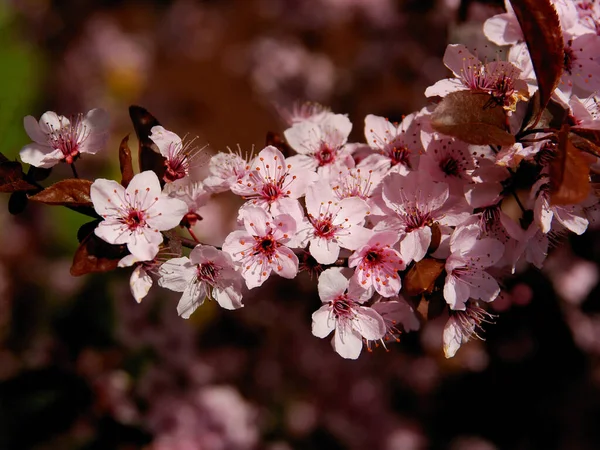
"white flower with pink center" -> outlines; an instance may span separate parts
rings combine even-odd
[[[133,297],[139,304],[145,298],[153,284],[152,274],[156,275],[160,266],[168,259],[181,256],[181,243],[175,239],[170,239],[168,247],[161,247],[158,254],[154,259],[146,261],[141,261],[132,254],[127,255],[118,262],[118,267],[122,268],[126,267],[135,266],[130,277],[130,289]]]
[[[204,185],[200,182],[192,182],[187,184],[175,183],[169,183],[165,185],[164,192],[168,194],[170,198],[176,198],[185,202],[188,207],[188,211],[184,216],[180,224],[183,227],[187,228],[192,236],[195,238],[193,230],[191,228],[195,226],[198,221],[203,219],[199,212],[201,208],[207,204],[210,198],[210,193],[205,190]]]
[[[155,257],[163,240],[162,231],[170,230],[178,225],[188,210],[186,203],[178,199],[170,198],[161,192],[160,183],[155,173],[151,171],[146,171],[134,176],[126,189],[114,180],[98,179],[92,184],[90,195],[96,212],[104,219],[95,230],[96,235],[110,244],[126,244],[131,254],[141,261],[151,260]]]
[[[181,179],[189,175],[190,171],[195,165],[199,165],[204,158],[202,151],[204,147],[200,148],[194,145],[195,139],[184,142],[177,134],[170,131],[161,126],[153,126],[149,137],[157,146],[161,154],[165,159],[165,172],[162,179],[166,182],[173,182]]]
[[[450,44],[447,48],[443,59],[444,63],[454,74],[456,78],[440,80],[425,90],[426,97],[437,96],[443,97],[452,92],[467,90],[487,92],[492,95],[497,102],[509,111],[515,111],[517,102],[529,98],[527,83],[521,77],[521,69],[510,62],[496,61],[484,64],[463,45],[459,44]]]
[[[321,181],[308,187],[306,195],[306,206],[308,215],[298,233],[303,245],[308,243],[310,252],[316,261],[322,264],[333,264],[339,256],[340,248],[355,250],[366,243],[373,232],[363,227],[369,209],[367,203],[359,198],[354,197],[341,200],[336,199],[332,190],[326,181]]]
[[[432,139],[427,147],[426,153],[422,155],[419,169],[429,174],[432,181],[439,182],[444,182],[448,184],[451,195],[463,196],[465,185],[472,180],[472,173],[476,167],[475,160],[469,149],[468,144],[452,138],[441,138],[436,135],[437,139]]]
[[[105,148],[108,139],[109,117],[103,109],[92,109],[85,116],[81,114],[68,118],[49,111],[43,114],[38,122],[33,116],[24,117],[24,126],[28,136],[35,142],[25,145],[20,152],[21,161],[40,168],[49,168],[62,161],[71,164],[83,153],[94,154]]]
[[[452,358],[460,347],[463,344],[474,338],[482,340],[481,332],[483,323],[492,323],[493,316],[473,302],[467,302],[463,311],[459,311],[451,310],[449,319],[446,324],[443,331],[443,345],[444,353],[446,358]]]
[[[534,220],[543,233],[548,233],[551,231],[553,219],[569,230],[578,235],[584,234],[589,224],[582,205],[552,205],[550,201],[550,182],[548,178],[543,177],[534,184],[531,191],[531,195],[534,199]]]
[[[387,344],[391,342],[400,342],[400,334],[404,332],[417,331],[420,327],[420,322],[413,309],[401,295],[385,301],[380,301],[372,305],[373,309],[380,314],[383,319],[386,326],[386,332],[384,336],[380,341],[383,347],[387,349]],[[379,345],[376,341],[375,346]]]
[[[568,102],[571,109],[570,117],[574,123],[573,128],[579,128],[600,130],[600,108],[599,104],[600,100],[597,96],[591,96],[583,100],[573,94]]]
[[[365,135],[368,145],[373,149],[378,151],[387,159],[392,170],[396,171],[404,175],[411,170],[415,170],[419,163],[419,155],[423,150],[420,137],[420,128],[415,113],[405,116],[401,123],[391,123],[388,119],[370,114],[365,117]]]
[[[500,289],[496,280],[484,270],[499,261],[505,249],[502,243],[492,238],[479,239],[480,229],[476,224],[457,228],[450,238],[450,247],[451,253],[446,261],[445,268],[447,274],[444,287],[444,298],[451,308],[455,310],[465,310],[465,306],[469,298],[480,299],[487,302],[493,301],[500,294]]]
[[[548,235],[541,231],[533,217],[533,212],[528,210],[520,220],[516,222],[506,214],[500,214],[500,220],[507,233],[514,241],[509,241],[510,247],[510,262],[513,274],[518,261],[524,256],[527,262],[529,262],[541,269],[548,253],[549,243]]]
[[[398,271],[406,269],[406,264],[403,260],[399,252],[392,247],[398,240],[398,234],[394,232],[380,232],[372,235],[368,242],[356,251],[350,256],[348,261],[349,267],[356,267],[355,273],[353,277],[362,288],[369,289],[374,288],[378,293],[384,297],[393,297],[399,293],[401,286],[401,281]]]
[[[382,229],[393,230],[403,235],[400,245],[400,253],[407,264],[412,260],[420,261],[426,254],[430,244],[432,233],[430,227],[437,222],[442,225],[453,226],[457,225],[469,217],[470,211],[465,210],[466,202],[452,205],[448,205],[449,191],[447,183],[431,181],[427,174],[420,174],[416,172],[412,172],[405,176],[392,173],[383,181],[383,199],[388,208],[394,213],[377,224],[376,229]]]
[[[262,285],[269,277],[272,271],[283,277],[291,279],[297,275],[299,261],[296,255],[287,245],[294,245],[293,239],[296,233],[297,224],[294,218],[286,213],[273,217],[262,208],[254,207],[248,207],[240,210],[240,216],[243,221],[245,229],[234,231],[228,235],[223,245],[223,250],[229,254],[235,262],[241,266],[241,272],[249,289]]]
[[[308,122],[319,123],[325,119],[331,112],[329,108],[318,103],[312,102],[295,102],[291,109],[282,109],[280,112],[284,120],[291,126],[295,124],[308,121]]]
[[[226,153],[220,152],[212,156],[209,163],[208,168],[210,174],[203,182],[207,190],[214,193],[224,192],[231,189],[234,186],[248,174],[250,170],[250,166],[249,159],[253,159],[251,155],[246,155],[242,157],[241,150],[237,152],[230,151]]]
[[[203,245],[197,245],[191,252],[189,257],[173,258],[162,264],[159,270],[159,286],[178,292],[183,292],[182,296],[177,307],[178,314],[186,319],[208,298],[217,301],[221,307],[231,310],[242,308],[241,275],[235,269],[232,259],[229,255],[211,246]]]
[[[319,276],[318,287],[319,295],[324,305],[312,315],[312,334],[319,338],[326,338],[333,330],[335,333],[331,343],[334,349],[341,357],[349,359],[357,359],[362,350],[363,344],[362,338],[369,341],[383,338],[386,332],[386,326],[382,317],[373,309],[362,305],[370,298],[369,292],[346,278],[342,273],[342,268],[329,268]]]
[[[600,89],[600,64],[597,59],[598,54],[597,50],[600,45],[600,37],[595,34],[585,34],[581,36],[569,38],[565,35],[564,60],[564,65],[559,88],[564,94],[570,96],[574,85],[588,93],[597,93]]]
[[[295,169],[277,148],[268,145],[255,158],[250,165],[250,171],[241,179],[230,187],[233,192],[249,200],[249,205],[258,206],[274,214],[287,213],[297,215],[296,211],[301,209],[297,199],[304,194],[308,184],[315,180],[316,174],[306,169]]]
[[[285,130],[284,135],[288,144],[299,154],[287,159],[299,166],[323,173],[328,176],[331,172],[335,173],[343,166],[349,167],[353,164],[350,148],[345,146],[352,127],[350,120],[345,115],[329,113],[324,119],[317,123],[309,121],[300,122]]]

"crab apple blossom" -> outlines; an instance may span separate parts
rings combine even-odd
[[[387,349],[387,343],[400,341],[399,335],[403,332],[415,331],[420,328],[420,323],[413,309],[402,296],[397,296],[385,301],[380,301],[373,304],[372,308],[381,315],[386,326],[386,332],[384,336],[381,340],[382,345]]]
[[[307,122],[319,123],[325,119],[331,112],[329,108],[318,103],[312,102],[295,102],[293,106],[289,109],[281,109],[280,112],[285,122],[291,126],[298,123]]]
[[[463,311],[451,310],[449,318],[443,330],[443,345],[444,353],[446,358],[452,358],[460,347],[463,344],[474,338],[483,339],[479,333],[483,323],[492,323],[493,316],[473,302],[467,302]]]
[[[25,116],[24,121],[24,126],[28,136],[35,142],[25,145],[20,152],[20,156],[22,161],[36,167],[49,168],[62,161],[71,164],[83,153],[94,154],[105,148],[108,138],[109,118],[108,113],[101,109],[92,109],[86,115],[80,114],[68,118],[51,111],[44,113],[38,122],[33,116]]]
[[[184,142],[177,134],[168,130],[161,126],[153,126],[149,137],[157,146],[161,154],[165,159],[164,163],[166,168],[163,178],[167,183],[176,181],[188,176],[192,167],[200,162],[199,160],[202,156],[202,152],[204,148],[200,148],[194,145],[195,139]]]
[[[416,170],[419,162],[419,155],[423,150],[420,139],[420,129],[416,114],[411,114],[404,117],[401,123],[397,124],[391,123],[388,119],[370,114],[366,116],[364,133],[368,144],[371,148],[381,153],[389,162],[390,166],[393,170],[405,175],[410,170]]]
[[[317,123],[309,121],[300,122],[285,130],[284,135],[288,143],[298,154],[288,159],[299,166],[318,171],[327,175],[331,172],[335,173],[339,171],[340,167],[352,165],[351,149],[345,145],[353,125],[345,115],[328,113],[324,119]]]
[[[333,264],[339,256],[340,248],[354,250],[365,244],[372,234],[371,230],[364,228],[365,217],[368,213],[368,204],[360,198],[352,197],[340,200],[336,199],[332,190],[326,181],[322,181],[307,187],[306,200],[307,217],[298,230],[299,237],[304,246],[308,243],[310,253],[319,264]]]
[[[398,271],[406,269],[406,264],[403,260],[399,252],[392,247],[398,240],[398,234],[394,232],[379,232],[372,235],[368,242],[363,246],[356,250],[349,258],[348,263],[349,267],[357,267],[353,277],[359,285],[366,289],[374,288],[378,293],[384,297],[393,297],[399,293],[401,286],[401,281]]]
[[[451,195],[455,195],[462,196],[466,183],[472,181],[472,173],[476,167],[475,158],[471,153],[468,144],[453,138],[438,138],[432,139],[427,147],[426,153],[422,155],[419,169],[429,174],[432,181],[443,182],[448,184]]]
[[[161,246],[157,255],[151,260],[141,261],[132,254],[127,255],[118,262],[118,267],[122,268],[133,266],[134,268],[130,277],[130,289],[133,297],[139,304],[146,297],[153,284],[152,274],[156,275],[160,266],[168,259],[181,256],[181,243],[176,237],[171,235],[167,246]]]
[[[554,218],[563,226],[567,229],[578,235],[583,234],[587,228],[589,223],[582,205],[552,205],[550,199],[550,182],[548,178],[544,177],[535,183],[530,194],[534,197],[534,220],[543,233],[551,232],[552,222]]]
[[[357,359],[362,351],[363,343],[363,338],[369,341],[382,339],[387,331],[384,319],[372,308],[361,305],[370,298],[370,293],[344,276],[341,268],[331,268],[326,270],[320,275],[318,283],[318,290],[320,298],[324,305],[312,315],[312,334],[319,338],[326,338],[333,330],[335,333],[331,343],[334,349],[341,357],[349,359]]]
[[[235,268],[231,257],[226,253],[211,246],[203,245],[197,245],[190,253],[189,257],[173,258],[162,264],[159,269],[159,286],[178,292],[183,292],[182,296],[177,307],[178,314],[187,320],[195,310],[204,303],[205,298],[214,299],[221,307],[231,310],[242,308],[242,278]]]
[[[90,195],[95,211],[104,219],[95,230],[96,235],[110,244],[126,244],[131,254],[141,261],[150,260],[155,257],[163,240],[162,231],[170,230],[178,225],[188,210],[186,203],[178,199],[172,198],[161,192],[160,183],[156,174],[151,171],[145,171],[134,176],[126,189],[114,180],[98,179],[91,186]]]
[[[570,119],[574,124],[573,128],[579,128],[600,130],[600,109],[599,105],[600,99],[595,96],[591,96],[585,99],[581,99],[573,94],[568,102],[571,109]]]
[[[502,61],[495,61],[484,64],[463,45],[459,44],[449,44],[443,58],[444,64],[454,73],[455,78],[441,80],[426,89],[425,93],[426,97],[438,96],[443,97],[452,92],[467,90],[487,92],[504,108],[508,111],[514,112],[519,101],[525,100],[530,96],[526,81],[521,78],[521,69],[510,62]]]
[[[252,155],[246,155],[242,158],[241,151],[236,152],[231,151],[227,152],[219,152],[212,156],[209,162],[208,167],[210,175],[202,181],[208,191],[215,193],[225,192],[229,190],[245,177],[250,170],[249,162],[252,158]]]
[[[497,240],[490,238],[479,239],[480,229],[476,224],[457,228],[450,238],[450,247],[451,253],[445,263],[446,277],[443,293],[445,300],[453,310],[465,310],[468,298],[480,299],[487,302],[491,302],[496,298],[500,291],[497,281],[484,270],[493,265],[503,256],[504,246]]]
[[[263,209],[258,207],[248,207],[240,210],[240,216],[246,229],[234,231],[228,235],[223,245],[223,251],[227,252],[240,267],[241,272],[249,289],[262,285],[269,277],[272,271],[285,278],[293,278],[297,275],[299,262],[298,258],[287,245],[295,246],[294,238],[297,226],[295,219],[286,213],[273,217]]]
[[[164,192],[168,194],[170,198],[176,198],[185,202],[188,207],[188,210],[181,221],[180,226],[190,229],[192,227],[196,224],[198,220],[202,220],[202,217],[199,213],[200,208],[206,205],[210,197],[210,193],[206,191],[204,185],[200,182],[192,182],[187,184],[173,183],[169,183],[165,185]],[[189,233],[193,233],[191,229]]]
[[[278,149],[272,146],[267,146],[259,153],[251,163],[249,172],[241,179],[231,186],[231,191],[249,200],[249,205],[261,207],[275,214],[286,213],[301,217],[301,208],[297,200],[300,196],[304,195],[307,185],[316,179],[316,174],[306,169],[294,168]]]
[[[505,214],[500,215],[501,222],[508,235],[512,238],[510,253],[513,273],[517,263],[524,255],[526,260],[538,268],[541,269],[548,253],[549,244],[548,235],[542,232],[535,221],[531,210],[527,210],[521,219],[519,224]]]
[[[146,262],[138,260],[134,255],[130,254],[121,259],[118,264],[118,267],[124,267],[135,266],[130,277],[130,289],[133,297],[139,304],[146,297],[153,284],[153,280],[150,274],[151,270],[157,265],[154,259]]]
[[[586,34],[575,38],[565,39],[564,56],[564,65],[559,88],[565,95],[570,95],[574,85],[586,93],[597,93],[600,89],[600,64],[597,59],[597,49],[600,44],[600,36],[593,34]]]
[[[376,229],[383,229],[394,230],[403,236],[400,242],[400,253],[407,264],[412,260],[420,261],[426,254],[431,242],[432,231],[430,227],[437,222],[443,225],[454,226],[459,224],[470,215],[466,208],[466,203],[449,203],[449,191],[447,183],[433,182],[424,175],[416,172],[411,172],[407,176],[391,173],[383,182],[383,199],[387,207],[391,210],[392,214],[376,225]]]
[[[385,170],[380,163],[380,155],[371,155],[377,158],[367,157],[358,166],[351,168],[342,168],[337,175],[329,180],[335,196],[338,200],[349,198],[359,198],[367,202],[371,214],[380,215],[386,214],[381,209],[378,203],[380,200],[380,194],[378,194],[378,187],[388,171],[386,166]]]

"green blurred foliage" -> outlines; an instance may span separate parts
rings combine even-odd
[[[0,5],[0,134],[0,151],[11,159],[16,158],[21,147],[28,139],[22,125],[22,118],[31,113],[33,105],[39,97],[43,64],[40,51],[19,38],[10,6],[3,1]]]

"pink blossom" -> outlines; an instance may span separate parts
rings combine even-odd
[[[437,96],[444,97],[449,93],[464,90],[480,91],[490,93],[507,111],[515,111],[517,102],[528,99],[529,95],[527,84],[521,77],[521,69],[510,62],[502,61],[495,61],[484,64],[463,45],[459,44],[449,44],[443,58],[445,64],[454,74],[456,78],[441,80],[426,89],[425,93],[426,97]]]
[[[134,266],[130,279],[130,289],[133,297],[139,304],[146,297],[153,284],[152,274],[156,274],[160,266],[168,259],[177,257],[181,255],[181,242],[174,237],[169,237],[168,246],[160,248],[159,253],[151,260],[145,261],[141,261],[132,254],[127,255],[118,262],[118,267],[127,267]]]
[[[515,241],[510,245],[514,248],[510,248],[512,271],[523,255],[527,261],[533,264],[541,270],[544,261],[548,253],[549,242],[546,234],[542,232],[530,214],[526,221],[523,217],[518,224],[505,214],[501,214],[500,219],[503,226],[507,233]]]
[[[391,247],[398,241],[398,234],[394,232],[380,232],[373,235],[365,245],[361,247],[350,256],[348,261],[349,267],[357,267],[353,278],[365,289],[374,288],[378,293],[384,297],[392,297],[398,294],[401,287],[401,280],[397,272],[405,269],[406,265],[399,252]]]
[[[211,157],[208,167],[210,174],[203,182],[207,190],[214,193],[225,192],[235,186],[247,175],[250,170],[250,166],[249,162],[250,154],[242,158],[241,151],[237,153],[230,151],[228,153],[220,152]]]
[[[262,208],[254,207],[247,207],[239,213],[246,229],[234,231],[228,235],[222,249],[231,256],[233,260],[241,265],[241,272],[249,289],[262,285],[269,277],[272,271],[285,278],[294,278],[298,271],[299,260],[294,253],[286,244],[293,245],[292,239],[296,232],[296,222],[294,218],[286,213],[273,217]]]
[[[492,206],[497,204],[503,197],[502,193],[504,189],[503,182],[509,177],[510,173],[506,168],[499,166],[489,159],[481,159],[478,166],[471,174],[472,181],[468,185],[464,186],[465,197],[469,205],[473,208],[479,208]]]
[[[519,41],[523,40],[523,35],[518,21],[511,4],[508,0],[506,0],[505,3],[506,13],[498,14],[486,20],[483,27],[484,34],[492,42],[500,46],[516,44]]]
[[[24,121],[24,126],[28,136],[35,142],[25,145],[20,152],[21,161],[37,167],[49,168],[62,161],[71,164],[83,153],[94,154],[103,149],[106,145],[108,139],[109,117],[103,109],[92,109],[84,116],[80,114],[69,118],[57,115],[54,111],[49,111],[43,114],[38,123],[33,116],[25,116]]]
[[[308,187],[306,197],[307,218],[298,232],[303,246],[308,243],[310,252],[317,262],[323,264],[333,264],[339,256],[340,248],[354,250],[365,244],[371,235],[371,231],[363,227],[368,210],[368,205],[364,200],[354,197],[338,200],[334,196],[333,192],[326,181],[321,181]]]
[[[283,118],[290,126],[307,121],[307,122],[318,123],[322,122],[327,117],[330,112],[329,108],[318,103],[314,102],[295,102],[290,110],[284,109],[280,111]]]
[[[128,267],[134,265],[134,269],[130,277],[130,289],[133,297],[139,304],[146,297],[153,284],[153,280],[150,274],[152,269],[155,267],[155,263],[153,259],[148,263],[138,260],[134,255],[130,254],[121,259],[118,264],[119,267]]]
[[[493,301],[500,291],[497,281],[483,269],[494,265],[502,256],[505,248],[499,241],[489,238],[478,239],[480,231],[478,226],[470,225],[457,228],[450,239],[450,246],[451,254],[446,261],[445,268],[447,274],[444,287],[444,298],[453,310],[465,310],[466,303],[469,298],[480,299],[487,302]]]
[[[451,195],[463,196],[463,192],[466,184],[472,180],[472,173],[476,167],[475,160],[469,149],[468,144],[452,138],[441,138],[439,137],[430,141],[425,154],[421,158],[419,170],[426,172],[430,175],[432,181],[448,183]]]
[[[348,167],[352,165],[350,149],[345,146],[352,127],[351,123],[345,115],[328,113],[326,117],[318,123],[306,121],[295,124],[284,132],[285,137],[289,144],[298,154],[288,159],[300,167],[316,170],[320,173],[324,172],[328,176],[331,172],[337,173],[342,166]]]
[[[483,339],[480,335],[481,329],[483,323],[492,323],[493,316],[477,305],[477,303],[467,302],[463,311],[459,311],[451,310],[449,319],[444,327],[443,336],[443,345],[444,353],[446,358],[452,358],[460,347],[463,344],[474,338]]]
[[[162,231],[169,230],[177,226],[187,211],[187,206],[183,201],[169,197],[161,192],[159,180],[155,173],[151,171],[146,171],[134,176],[126,189],[114,180],[98,179],[92,184],[90,195],[96,212],[104,219],[95,230],[96,235],[110,244],[127,244],[128,250],[138,259],[142,261],[154,259],[163,240]]]
[[[535,183],[531,190],[531,194],[535,201],[534,208],[534,220],[543,233],[548,233],[551,229],[553,217],[562,225],[569,230],[579,235],[583,234],[587,228],[589,222],[581,205],[552,205],[550,201],[550,193],[549,178],[543,177]]]
[[[161,126],[154,126],[151,130],[150,138],[157,146],[161,154],[165,159],[166,170],[163,178],[165,182],[173,182],[188,176],[192,167],[200,162],[203,148],[200,148],[194,145],[195,139],[185,142],[176,134],[167,130]]]
[[[379,206],[377,200],[374,196],[387,170],[388,163],[379,155],[371,155],[383,159],[384,164],[378,164],[369,156],[357,166],[353,168],[342,168],[338,174],[330,179],[331,184],[335,197],[339,200],[347,198],[359,198],[367,202],[370,212],[377,215],[384,215]]]
[[[585,92],[592,93],[597,93],[600,89],[600,64],[597,60],[597,49],[600,44],[600,36],[593,34],[587,34],[572,38],[565,36],[564,59],[564,66],[559,87],[566,95],[570,95],[573,87],[576,86]]]
[[[387,342],[400,342],[399,336],[402,332],[417,331],[420,327],[420,323],[413,309],[402,296],[396,296],[389,300],[376,302],[372,307],[375,311],[379,313],[384,320],[386,328],[386,333],[381,340],[382,345],[387,349]]]
[[[370,114],[365,117],[365,136],[368,144],[371,148],[380,152],[389,162],[389,165],[393,170],[405,175],[410,170],[415,170],[419,162],[419,155],[423,150],[420,139],[420,128],[415,114],[411,114],[403,118],[402,122],[398,124],[394,124],[385,118]]]
[[[235,270],[233,262],[229,255],[211,246],[197,245],[191,252],[189,258],[183,257],[171,259],[162,264],[158,272],[160,276],[159,285],[174,291],[183,293],[177,308],[178,314],[186,319],[203,303],[206,297],[213,299],[222,307],[230,310],[242,308],[241,275]]]
[[[571,114],[570,116],[574,124],[573,128],[579,128],[600,130],[600,109],[599,104],[600,100],[595,96],[591,96],[583,100],[573,94],[568,102],[571,109]]]
[[[319,276],[318,287],[319,295],[324,305],[312,315],[312,332],[316,337],[325,338],[333,331],[335,332],[332,342],[334,350],[341,356],[348,359],[357,359],[363,347],[362,338],[369,340],[377,340],[383,338],[387,329],[383,319],[374,309],[360,305],[369,299],[369,292],[348,280],[342,273],[342,268],[329,268]]]
[[[204,185],[200,182],[193,182],[188,184],[174,183],[170,183],[166,185],[164,191],[172,198],[176,198],[185,202],[188,208],[188,210],[181,221],[180,225],[189,229],[195,225],[202,217],[199,212],[200,208],[206,205],[210,198],[210,193],[206,191]],[[189,233],[193,233],[191,229]]]
[[[295,216],[300,215],[300,206],[296,200],[305,193],[306,188],[317,176],[307,169],[295,168],[283,155],[278,149],[272,146],[267,146],[259,153],[250,165],[250,171],[241,179],[231,186],[231,190],[236,194],[244,196],[244,198],[249,199],[250,205],[261,207],[275,214],[282,213],[289,213]]]
[[[418,261],[424,257],[431,242],[431,230],[430,226],[437,222],[443,225],[458,225],[468,217],[469,213],[460,205],[451,208],[448,202],[449,196],[448,184],[433,182],[424,175],[416,172],[412,172],[405,176],[391,173],[383,182],[383,199],[388,208],[392,210],[393,214],[385,219],[377,225],[376,229],[387,229],[394,230],[403,235],[400,245],[400,252],[406,263],[413,260]]]

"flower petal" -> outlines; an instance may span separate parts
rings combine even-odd
[[[330,334],[334,330],[335,326],[335,321],[331,315],[330,306],[328,305],[324,305],[312,314],[312,331],[313,335],[319,338],[324,338]]]
[[[27,134],[34,142],[40,144],[44,146],[48,146],[48,135],[44,133],[41,129],[38,121],[32,116],[29,115],[24,118],[24,127]]]
[[[319,296],[323,302],[329,302],[344,294],[347,289],[348,289],[349,283],[348,279],[343,275],[340,268],[330,268],[321,273],[318,280],[318,288]]]

